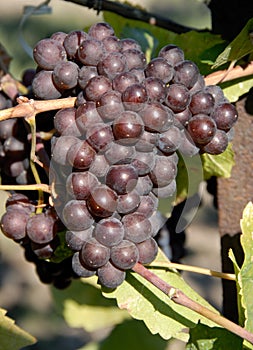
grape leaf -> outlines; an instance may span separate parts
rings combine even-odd
[[[6,316],[6,312],[4,309],[0,308],[0,350],[18,350],[23,347],[29,345],[36,343],[36,339],[31,335],[17,326],[14,322],[13,320]]]
[[[116,34],[119,38],[130,36],[138,41],[140,40],[140,44],[144,45],[141,49],[145,52],[145,39],[143,43],[143,33],[145,33],[153,36],[154,40],[154,48],[152,52],[154,58],[157,56],[159,50],[164,46],[168,44],[176,44],[184,50],[186,59],[194,61],[199,67],[201,74],[206,75],[211,72],[211,66],[204,61],[213,60],[224,47],[224,41],[220,35],[216,35],[209,32],[203,32],[191,31],[187,33],[177,34],[168,30],[139,21],[125,18],[113,13],[104,11],[103,16],[104,14],[104,20],[110,24],[114,29]],[[141,40],[139,32],[142,34]],[[131,28],[131,32],[129,32],[129,28]],[[222,44],[222,47],[217,45]]]
[[[97,343],[93,342],[90,343],[78,350],[110,350],[114,349],[127,350],[138,350],[142,349],[149,350],[165,350],[167,347],[167,341],[166,341],[157,335],[152,335],[145,326],[143,322],[131,319],[132,320],[127,320],[120,324],[115,327],[107,338]]]
[[[184,331],[188,328],[194,327],[200,319],[205,325],[215,326],[215,324],[194,312],[182,306],[176,304],[167,296],[136,273],[128,272],[126,281],[116,289],[112,291],[103,290],[103,295],[108,298],[116,298],[119,308],[128,310],[132,317],[139,320],[143,320],[146,325],[152,334],[158,334],[163,338],[167,340],[171,338],[176,338],[184,341],[188,341],[188,334]],[[166,257],[160,251],[155,262],[156,265],[154,272],[162,279],[174,287],[183,290],[189,297],[210,308],[212,307],[187,285],[182,278],[179,273],[162,268],[158,268],[159,264],[162,265],[168,261]]]
[[[242,305],[245,310],[245,328],[251,332],[253,332],[253,300],[252,296],[253,280],[253,266],[252,262],[253,258],[253,234],[252,236],[253,228],[253,203],[249,202],[245,209],[244,208],[241,224],[242,233],[241,238],[241,243],[244,253],[244,261],[239,274],[239,278],[241,282],[241,297]]]
[[[65,238],[66,231],[60,231],[62,232],[58,232],[57,235],[59,239],[60,243],[59,244],[55,250],[53,255],[50,259],[50,261],[55,263],[59,263],[65,259],[73,255],[73,252],[67,245]]]
[[[81,305],[72,299],[70,299],[65,301],[64,313],[63,314],[66,321],[70,327],[81,327],[85,329],[85,331],[90,332],[98,331],[105,328],[114,326],[119,323],[121,323],[124,319],[129,318],[129,314],[126,311],[122,310],[115,306],[109,307],[101,306],[97,306]]]
[[[232,168],[234,164],[234,154],[233,152],[231,143],[230,143],[227,148],[224,152],[218,155],[211,155],[206,153],[201,155],[203,166],[204,175],[204,179],[206,180],[213,176],[229,178],[231,174]]]
[[[247,93],[252,88],[253,84],[253,80],[252,75],[250,78],[248,77],[244,79],[240,78],[232,81],[221,84],[222,89],[225,96],[230,102],[236,102],[239,98],[241,96]]]
[[[234,61],[238,61],[240,59],[253,51],[252,33],[253,31],[253,18],[251,18],[246,24],[239,34],[236,37],[225,49],[217,58],[212,68],[216,68],[228,62]]]
[[[195,327],[190,330],[190,338],[188,343],[186,347],[187,350],[207,350],[230,349],[234,349],[238,350],[242,349],[243,338],[237,336],[223,328],[215,327],[209,327],[200,323]]]

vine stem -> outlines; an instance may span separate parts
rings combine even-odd
[[[16,185],[10,184],[12,185],[0,185],[0,190],[6,190],[4,191],[14,190],[12,191],[19,190],[17,191],[22,190],[33,190],[42,191],[51,194],[51,189],[49,185],[45,184],[34,184],[20,185]]]
[[[235,281],[235,274],[225,273],[204,268],[196,266],[188,265],[181,264],[168,262],[168,263],[159,262],[157,263],[153,263],[149,266],[152,268],[153,267],[157,268],[161,267],[169,269],[173,269],[174,268],[179,270],[191,272],[220,278]]]
[[[253,75],[253,61],[252,61],[248,63],[246,67],[241,67],[243,66],[238,65],[232,68],[231,67],[226,70],[220,70],[210,74],[205,77],[205,81],[206,85],[215,85],[221,82],[224,82],[232,80],[239,78],[242,78],[248,76]]]
[[[221,315],[203,306],[190,298],[180,290],[170,285],[155,274],[139,263],[138,263],[131,269],[135,272],[144,278],[156,287],[170,298],[175,303],[186,307],[191,310],[203,316],[221,326],[244,339],[253,344],[253,334],[248,331],[237,324],[227,319]]]

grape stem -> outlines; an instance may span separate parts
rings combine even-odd
[[[238,65],[232,68],[231,69],[231,65],[227,70],[220,70],[210,74],[205,77],[205,81],[206,85],[215,85],[224,82],[248,76],[253,75],[253,61],[252,61],[248,63],[246,67],[245,67]]]
[[[51,189],[49,185],[45,184],[36,184],[18,185],[14,185],[10,184],[12,185],[0,185],[0,190],[10,191],[11,190],[15,191],[15,190],[19,191],[28,190],[37,190],[45,192],[51,194]]]
[[[216,277],[224,279],[231,280],[235,281],[235,274],[225,273],[204,268],[196,266],[187,265],[169,262],[167,263],[159,262],[157,263],[153,263],[149,266],[152,268],[153,267],[158,268],[160,267],[170,269],[178,269],[178,270],[191,272],[206,275]]]
[[[253,334],[248,331],[237,324],[227,319],[221,315],[203,306],[190,298],[180,290],[170,285],[155,274],[139,263],[136,263],[132,270],[154,285],[156,287],[170,298],[175,303],[186,307],[191,310],[194,311],[221,326],[244,339],[253,344]]]

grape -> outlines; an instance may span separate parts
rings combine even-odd
[[[175,152],[179,147],[182,141],[182,134],[178,127],[172,125],[166,132],[160,134],[158,138],[157,145],[157,146],[163,153],[168,154]]]
[[[204,77],[200,74],[199,73],[197,81],[195,83],[192,88],[189,89],[190,93],[193,94],[196,92],[197,92],[204,89],[205,87],[205,82]]]
[[[77,85],[78,81],[78,74],[79,68],[77,64],[73,62],[69,61],[65,62],[59,62],[54,68],[52,75],[53,81],[57,88],[60,89],[69,89],[73,88]]]
[[[100,40],[94,39],[85,39],[81,44],[78,49],[77,54],[79,61],[84,65],[96,66],[103,57],[105,52],[104,53],[104,49],[103,45]]]
[[[157,141],[158,137],[159,134],[157,133],[149,132],[145,130],[144,131],[135,145],[135,147],[136,151],[145,152],[151,152],[153,151]],[[143,115],[144,117],[144,114]]]
[[[47,243],[41,244],[31,241],[31,247],[36,256],[41,259],[49,259],[53,256],[54,252],[59,244],[59,240],[57,236],[53,240]]]
[[[165,46],[159,51],[158,56],[163,58],[167,60],[169,64],[170,64],[173,66],[178,63],[184,60],[184,54],[183,50],[176,46],[172,44],[169,44]]]
[[[179,147],[179,152],[186,156],[190,156],[191,157],[195,155],[199,152],[199,148],[193,143],[193,141],[187,131],[188,130],[184,131],[183,129],[182,134],[182,141]]]
[[[105,51],[106,52],[120,52],[122,48],[121,44],[120,39],[115,36],[106,36],[102,41]]]
[[[132,145],[136,143],[143,132],[144,130],[144,125],[142,119],[136,112],[130,111],[124,111],[119,115],[117,119],[114,120],[113,125],[113,133],[116,140],[120,143],[124,145]]]
[[[106,185],[110,187],[119,194],[125,194],[133,190],[136,185],[138,177],[138,174],[136,170],[132,165],[128,164],[125,164],[121,165],[111,165],[106,175],[105,182],[106,180]]]
[[[106,146],[114,140],[113,134],[110,125],[107,125],[103,123],[98,123],[100,124],[95,124],[88,129],[87,132],[86,137],[88,144],[90,144],[92,148],[96,150],[97,152],[105,150]]]
[[[107,77],[103,76],[96,76],[92,78],[91,78],[86,86],[85,90],[85,95],[88,100],[95,101],[95,102],[99,101],[102,95],[108,91],[111,90],[112,85],[110,80]]]
[[[152,77],[145,78],[144,82],[143,80],[143,85],[144,85],[147,92],[148,100],[149,102],[153,102],[155,101],[159,102],[163,102],[165,98],[166,94],[166,87],[165,83],[161,80],[157,78],[150,76]]]
[[[91,191],[90,195],[87,200],[87,205],[90,211],[94,216],[103,218],[111,216],[115,211],[117,207],[118,196],[117,195],[115,191],[114,191],[109,187],[105,185],[98,185]]]
[[[99,62],[97,67],[98,69],[99,74],[103,75],[109,78],[109,79],[113,79],[115,77],[119,74],[125,72],[127,69],[127,62],[126,57],[122,54],[118,52],[111,52],[104,56],[102,60]]]
[[[68,108],[65,108],[61,109],[55,114],[54,119],[54,126],[57,132],[61,135],[80,136],[80,132],[77,127],[76,120],[75,115],[76,117],[76,108],[72,107]]]
[[[56,138],[54,143],[52,146],[52,157],[55,161],[56,162],[61,165],[67,165],[67,154],[71,146],[76,144],[78,141],[77,137],[65,135],[67,136],[62,136],[58,138]]]
[[[155,258],[157,256],[158,250],[158,246],[156,241],[152,237],[142,242],[137,244],[137,248],[139,252],[139,262],[143,264],[148,264],[152,262]]]
[[[100,99],[97,103],[97,110],[102,119],[106,122],[108,121],[112,121],[117,118],[124,109],[123,106],[121,99],[121,94],[119,91],[111,90],[107,92],[106,92],[102,95]]]
[[[211,141],[214,136],[215,133],[217,128],[215,122],[212,118],[205,114],[200,113],[202,114],[197,114],[191,118],[188,124],[187,129],[193,141],[197,144],[205,145],[206,144]]]
[[[88,31],[88,35],[98,40],[102,40],[108,37],[110,37],[114,35],[114,29],[107,23],[101,22],[97,22],[99,23],[96,23],[91,26]]]
[[[82,42],[88,38],[88,34],[82,31],[78,30],[77,30],[69,33],[64,40],[64,42],[63,44],[69,58],[72,59],[76,57],[77,51]]]
[[[167,185],[163,187],[154,187],[152,190],[153,193],[159,198],[168,198],[174,195],[175,195],[176,189],[177,189],[176,180],[174,179]]]
[[[138,193],[140,196],[149,194],[153,187],[153,184],[148,174],[144,176],[138,177],[137,183],[135,189]]]
[[[121,39],[122,52],[123,52],[129,49],[135,49],[141,52],[142,50],[140,44],[135,40],[131,38],[123,38],[125,39]]]
[[[224,101],[225,97],[222,88],[217,85],[209,85],[204,87],[204,91],[211,94],[213,97],[216,105]]]
[[[157,78],[161,80],[166,84],[170,82],[172,79],[174,74],[174,70],[172,66],[173,65],[170,65],[166,59],[161,57],[157,57],[157,58],[152,59],[148,64],[145,69],[145,73],[146,77],[153,77]]]
[[[86,86],[90,79],[95,76],[98,76],[97,67],[95,66],[87,66],[83,65],[79,70],[78,77],[78,83],[81,88],[81,89],[85,89]]]
[[[91,227],[94,221],[94,220],[87,208],[86,201],[84,200],[75,200],[73,199],[66,203],[66,204],[63,209],[62,216],[65,224],[68,230],[73,231],[82,231],[87,229]]]
[[[22,160],[16,160],[8,157],[4,163],[3,168],[4,173],[8,176],[16,178],[21,175],[24,171],[28,169],[29,165],[29,159],[26,158]]]
[[[16,160],[20,159],[24,159],[26,152],[27,151],[26,146],[23,140],[22,141],[13,136],[11,136],[5,140],[3,144],[3,150],[6,156],[11,157]]]
[[[66,183],[66,187],[67,191],[70,195],[76,199],[80,200],[84,200],[87,199],[90,194],[91,190],[92,189],[97,185],[99,184],[98,179],[91,172],[87,171],[85,172],[72,172],[68,177]]]
[[[101,244],[93,237],[92,237],[85,242],[80,252],[80,259],[82,266],[84,263],[84,266],[92,269],[96,269],[104,265],[109,261],[110,255],[110,249],[107,247]]]
[[[135,211],[138,207],[140,203],[140,196],[136,190],[135,188],[134,190],[128,193],[123,195],[119,195],[118,198],[117,212],[121,214],[127,214]]]
[[[131,163],[135,168],[137,171],[139,176],[147,175],[153,168],[155,164],[155,157],[156,155],[154,151],[148,152],[139,152],[137,151],[134,159]]]
[[[94,231],[94,236],[97,240],[99,242],[103,245],[108,246],[106,247],[111,247],[118,244],[123,240],[124,236],[124,229],[123,225],[120,220],[110,217],[111,218],[106,218],[99,221],[96,225]]]
[[[152,170],[150,173],[150,177],[155,187],[163,187],[169,184],[176,176],[177,172],[177,168],[175,162],[170,159],[169,157],[163,156],[157,156],[154,168]]]
[[[95,275],[96,271],[91,269],[86,268],[82,263],[81,265],[80,258],[80,254],[79,252],[75,252],[72,257],[72,268],[75,273],[80,277],[86,278]]]
[[[67,160],[70,165],[79,170],[87,170],[95,158],[95,154],[96,154],[95,150],[89,145],[87,141],[80,141],[70,146],[68,151],[67,154]]]
[[[138,112],[143,106],[143,105],[147,100],[147,93],[145,88],[142,84],[138,83],[136,83],[127,87],[123,93],[122,94],[122,100],[124,105],[126,109]]]
[[[151,225],[152,229],[152,237],[156,236],[159,230],[163,227],[166,222],[167,218],[162,215],[160,211],[155,211],[149,219],[148,219]]]
[[[212,95],[210,93],[202,91],[199,91],[193,94],[192,94],[190,103],[189,108],[193,115],[194,114],[200,114],[198,113],[210,114],[212,111],[214,107],[214,99]]]
[[[130,70],[130,73],[134,74],[137,79],[137,82],[142,83],[143,83],[143,82],[145,78],[145,74],[143,69],[139,68],[134,68]]]
[[[85,134],[86,132],[88,127],[94,125],[95,123],[99,123],[103,121],[102,120],[97,111],[95,102],[91,101],[87,101],[78,107],[76,111],[76,123],[81,132]]]
[[[184,60],[175,65],[174,68],[175,71],[173,79],[173,83],[178,83],[182,84],[189,89],[192,88],[197,81],[198,80],[199,72],[197,65],[193,62],[188,60]]]
[[[176,126],[180,128],[185,127],[187,126],[188,122],[192,116],[192,114],[189,108],[188,107],[183,110],[183,111],[175,113],[174,114],[174,119]]]
[[[55,66],[60,62],[58,61],[66,61],[66,52],[63,46],[57,41],[49,38],[50,39],[43,39],[38,42],[35,46],[33,50],[33,56],[36,63],[42,68],[46,70],[53,70]]]
[[[29,217],[29,218],[27,222],[26,229],[28,237],[34,242],[40,244],[48,243],[49,242],[54,238],[56,233],[54,227],[54,221],[52,217],[48,216],[44,213],[40,213]]]
[[[152,192],[147,195],[143,196],[141,196],[140,201],[140,203],[137,209],[136,208],[136,212],[145,215],[146,218],[150,217],[157,208],[158,206],[158,200]]]
[[[126,58],[126,62],[128,69],[129,70],[138,68],[142,69],[145,67],[146,63],[146,58],[144,53],[136,49],[132,49],[134,48],[130,49],[124,50],[124,57]]]
[[[106,159],[109,164],[126,164],[131,162],[134,158],[136,153],[135,150],[134,146],[128,146],[117,143],[119,142],[113,141],[108,145],[107,149],[104,154]]]
[[[231,104],[227,102],[225,102],[220,104],[213,110],[212,117],[215,121],[218,129],[223,129],[221,130],[227,131],[233,127],[238,118],[238,114],[235,107]]]
[[[59,42],[59,44],[63,45],[65,39],[67,35],[67,33],[59,31],[60,32],[56,32],[51,35],[50,39],[57,40],[55,41]]]
[[[122,242],[117,245],[112,247],[111,250],[111,254],[110,258],[113,265],[118,268],[124,270],[130,269],[138,262],[139,256],[138,250],[135,244],[127,240],[123,240]]]
[[[152,227],[150,222],[147,217],[143,214],[141,213],[136,212],[129,214],[125,215],[122,219],[122,222],[124,226],[125,232],[125,239],[126,239],[135,243],[138,243],[143,241],[151,236],[152,232]]]
[[[209,154],[211,154],[215,155],[224,152],[228,145],[228,137],[225,131],[217,129],[215,134],[211,141],[201,148],[201,150]]]
[[[125,279],[126,275],[125,271],[119,269],[114,266],[108,261],[105,265],[97,269],[98,283],[108,288],[115,288],[122,284]]]
[[[0,138],[1,140],[5,140],[10,137],[13,136],[17,135],[18,129],[18,122],[17,118],[12,118],[6,120],[0,121]]]
[[[84,230],[80,231],[66,231],[65,238],[67,245],[69,248],[75,251],[80,251],[83,245],[86,240],[92,237],[92,235],[94,228],[95,227],[91,226],[90,227]]]
[[[2,215],[1,222],[1,229],[5,236],[14,240],[19,240],[23,239],[26,235],[26,227],[29,216],[27,212],[26,211],[19,208],[19,210],[8,210]]]
[[[121,93],[122,93],[130,86],[139,82],[136,76],[132,73],[127,71],[128,72],[126,72],[119,74],[116,75],[112,82],[113,88],[115,90]]]
[[[95,158],[91,164],[89,170],[90,173],[94,174],[97,178],[103,177],[105,176],[109,168],[109,164],[103,154],[97,154]]]
[[[157,102],[152,102],[154,103],[146,104],[143,109],[141,109],[139,113],[141,116],[143,120],[145,127],[146,131],[157,132],[161,132],[166,131],[173,122],[173,114],[171,110],[165,106],[164,106]]]
[[[31,214],[34,210],[34,206],[30,201],[28,197],[21,193],[14,193],[9,197],[8,197],[6,201],[5,206],[8,211],[13,210],[22,210],[26,211],[27,214]]]
[[[165,104],[175,112],[180,112],[184,110],[189,105],[190,101],[190,95],[189,91],[184,85],[175,83],[168,86],[166,95],[165,100]]]
[[[47,100],[52,99],[56,99],[60,97],[61,97],[61,93],[57,87],[54,84],[52,76],[53,75],[53,71],[49,71],[43,70],[39,72],[38,72],[34,78],[32,84],[32,89],[35,96],[40,99],[45,99]]]

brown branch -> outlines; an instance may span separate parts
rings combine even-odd
[[[50,100],[43,100],[45,101],[29,99],[25,97],[20,97],[18,100],[18,104],[14,107],[2,110],[0,110],[0,121],[12,118],[16,118],[23,117],[28,118],[43,112],[65,108],[73,107],[75,103],[76,99],[75,97],[71,97],[67,98]]]
[[[103,11],[107,11],[115,13],[126,18],[142,21],[151,24],[174,32],[179,34],[191,31],[192,30],[199,30],[197,29],[188,27],[177,23],[167,18],[161,16],[157,14],[149,13],[144,10],[130,5],[125,3],[121,3],[116,1],[102,0],[104,1],[94,0],[63,0],[70,2],[80,5],[85,6],[98,12]]]
[[[203,306],[190,298],[186,295],[180,290],[171,286],[141,264],[137,263],[132,269],[132,270],[140,275],[156,287],[170,298],[175,303],[186,307],[191,310],[194,311],[228,330],[244,339],[253,344],[253,334],[248,331],[240,326],[227,319],[219,314]]]
[[[250,61],[247,66],[244,69],[242,66],[238,65],[228,71],[229,70],[220,70],[210,74],[205,77],[205,81],[206,85],[215,85],[221,82],[230,81],[235,79],[242,78],[248,76],[253,75],[253,61]]]

